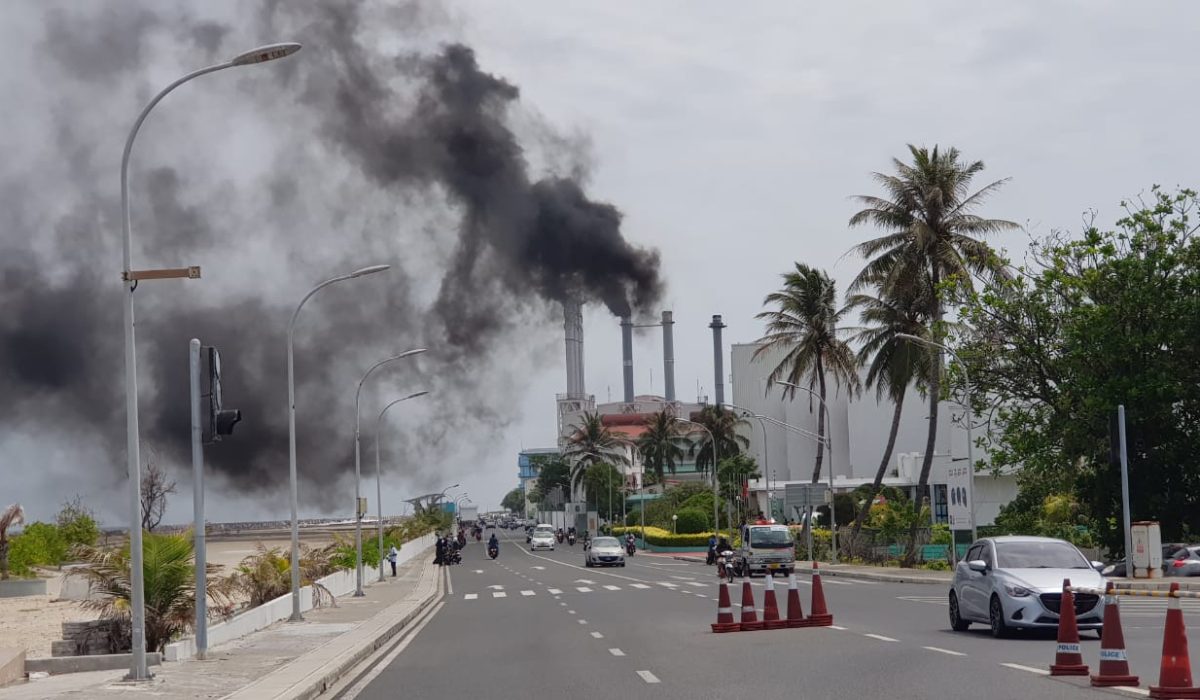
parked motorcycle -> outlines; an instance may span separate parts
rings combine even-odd
[[[716,564],[718,575],[720,579],[731,581],[733,576],[732,559],[734,552],[731,550],[724,550],[719,553],[717,557]]]

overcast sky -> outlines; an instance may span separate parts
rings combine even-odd
[[[475,48],[480,67],[520,86],[520,109],[531,123],[544,123],[573,142],[586,144],[589,195],[619,207],[627,240],[660,250],[666,291],[663,307],[675,311],[677,393],[684,399],[712,392],[710,316],[724,314],[727,342],[751,342],[762,330],[753,316],[794,260],[825,268],[842,284],[857,272],[859,261],[843,254],[874,231],[847,229],[855,194],[876,194],[870,175],[906,153],[905,144],[953,146],[988,165],[978,184],[1011,177],[982,213],[1021,222],[1033,234],[1079,229],[1083,212],[1095,208],[1103,225],[1119,217],[1118,203],[1155,185],[1195,185],[1197,91],[1193,82],[1200,62],[1194,43],[1200,5],[1184,0],[1135,7],[1123,2],[869,2],[851,3],[583,2],[483,0],[448,2],[428,33],[396,30],[396,48],[458,39]],[[502,431],[463,435],[444,455],[445,484],[460,480],[476,502],[493,509],[515,481],[518,449],[553,445],[556,432],[554,394],[565,389],[559,324],[544,322],[529,327],[529,344],[545,351],[492,364],[513,420]],[[45,44],[43,3],[28,1],[0,22],[0,108],[9,123],[0,144],[29,162],[54,156],[42,109],[59,86],[29,77]],[[121,483],[72,478],[69,449],[0,422],[0,503],[21,499],[40,518],[81,487],[109,522],[121,515]],[[621,395],[620,329],[608,312],[595,303],[585,309],[586,386],[601,402]],[[119,143],[146,94],[120,93],[93,108],[112,118],[93,131],[112,177],[95,185],[105,197],[114,197]],[[637,393],[662,393],[659,333],[646,331],[634,344]],[[287,502],[225,495],[209,499],[212,519],[284,515]],[[438,487],[428,474],[417,483],[397,471],[388,476],[384,502]],[[232,121],[211,129],[248,149],[265,133]],[[996,240],[995,245],[1020,253],[1028,234],[1020,231]],[[237,18],[237,3],[204,4],[216,19]],[[186,488],[170,509],[170,521],[191,517]],[[271,251],[251,246],[244,255],[267,269]],[[169,79],[170,70],[144,72],[155,85]],[[204,118],[220,119],[225,105],[208,105]],[[323,47],[308,41],[297,62]],[[31,469],[35,462],[55,463],[54,469]],[[419,287],[422,270],[408,270]]]

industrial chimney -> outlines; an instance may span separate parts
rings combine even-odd
[[[585,397],[582,312],[581,304],[574,300],[563,301],[566,372],[566,397],[576,399]]]
[[[714,358],[714,371],[715,375],[714,388],[715,405],[720,406],[724,405],[723,356],[722,329],[726,327],[722,320],[722,316],[718,314],[712,316],[712,321],[709,326],[712,330],[713,336]]]
[[[674,359],[673,346],[673,313],[669,311],[662,311],[662,317],[663,340],[665,399],[669,404],[676,400],[675,391]]]
[[[626,316],[621,318],[624,391],[624,403],[629,404],[634,403],[633,362],[633,325],[630,317]]]

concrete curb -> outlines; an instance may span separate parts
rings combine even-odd
[[[943,578],[920,574],[911,575],[902,573],[858,571],[841,570],[827,566],[819,569],[822,576],[891,583],[906,583],[948,585],[952,582],[952,576],[948,571]],[[673,559],[695,563],[705,563],[704,557],[674,556]],[[811,567],[795,566],[796,573],[812,573]]]
[[[336,650],[341,638],[297,658],[246,687],[225,696],[222,700],[260,699],[266,697],[291,700],[308,700],[319,696],[333,686],[361,662],[406,629],[410,623],[441,597],[439,582],[442,570],[427,561],[414,595],[390,606],[347,633],[343,637],[357,636],[357,639],[347,639],[347,646],[341,651]],[[320,656],[329,657],[322,663]]]
[[[126,669],[130,667],[132,662],[132,653],[116,654],[90,655],[25,659],[24,665],[25,673],[46,672],[52,675]],[[161,655],[157,652],[147,652],[146,661],[148,666],[158,666],[162,664]]]

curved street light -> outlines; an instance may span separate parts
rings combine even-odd
[[[137,289],[138,277],[132,269],[132,241],[130,203],[128,188],[128,169],[135,138],[151,110],[174,89],[195,78],[224,69],[282,58],[298,51],[302,47],[297,42],[267,45],[239,55],[225,62],[196,70],[170,83],[149,101],[138,115],[127,137],[123,151],[120,174],[123,238],[123,281],[127,286],[124,303],[124,349],[127,437],[127,472],[130,483],[130,550],[131,665],[127,680],[140,681],[152,678],[146,663],[143,558],[140,504],[140,457],[133,292]]]
[[[381,558],[383,555],[383,521],[381,491],[380,444],[383,417],[392,406],[407,400],[427,395],[429,391],[420,391],[390,402],[382,409],[378,415],[375,434],[375,451],[377,496],[378,546]],[[381,560],[379,571],[379,581],[383,583],[385,579]],[[359,549],[359,561],[361,565],[361,549]]]
[[[697,427],[709,434],[713,455],[713,491],[714,501],[713,505],[714,511],[714,533],[719,532],[719,519],[718,502],[719,498],[718,479],[717,474],[719,462],[718,457],[718,447],[713,432],[707,427],[700,423],[690,420],[677,417],[673,417],[673,421],[689,424]]]
[[[782,381],[776,381],[775,383],[786,387],[807,392],[811,396],[817,399],[825,413],[828,429],[824,437],[829,456],[829,467],[828,474],[831,545],[831,560],[834,564],[838,563],[838,552],[834,495],[834,462],[833,447],[831,438],[832,430],[832,417],[827,404],[822,397],[811,389],[793,383]],[[811,511],[807,528],[811,534]],[[810,546],[810,555],[813,550]]]
[[[423,347],[406,351],[377,362],[366,371],[357,386],[355,404],[356,413],[355,430],[355,504],[354,508],[356,524],[355,531],[356,565],[356,589],[353,597],[363,597],[363,570],[361,521],[365,513],[359,513],[359,505],[361,497],[360,414],[361,393],[364,384],[370,375],[377,369],[389,363],[426,352]],[[382,580],[382,562],[380,568]]]

